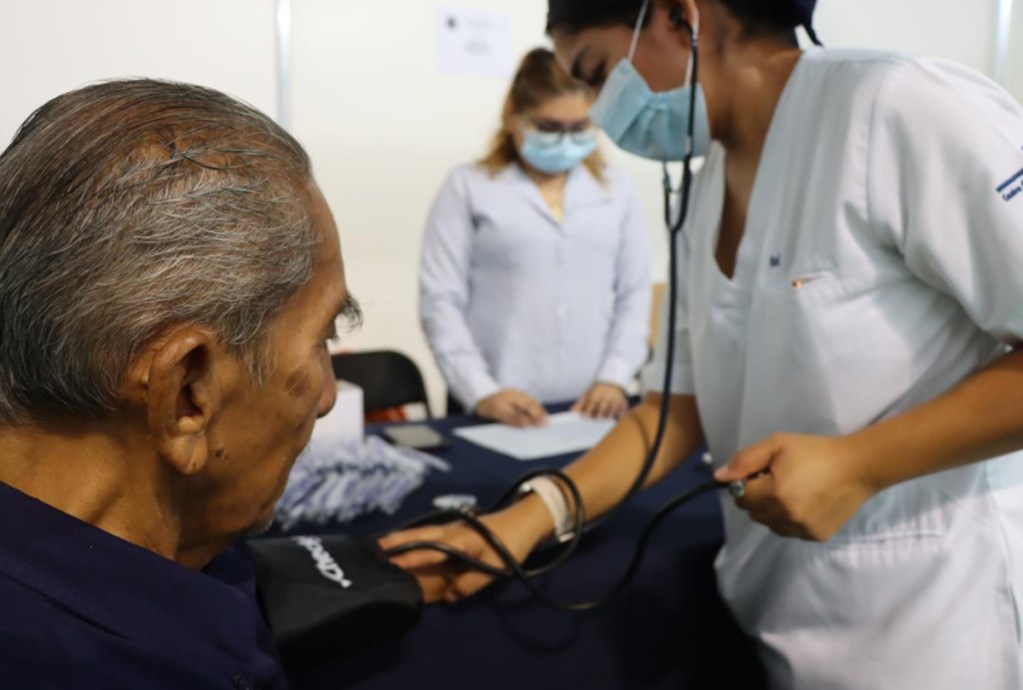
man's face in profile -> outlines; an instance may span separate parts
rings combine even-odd
[[[228,389],[219,414],[211,423],[208,435],[210,454],[206,470],[189,479],[195,489],[200,512],[188,526],[193,535],[262,532],[271,522],[274,507],[283,491],[293,463],[309,441],[315,421],[334,407],[336,388],[326,342],[334,336],[335,321],[349,298],[346,290],[337,229],[331,212],[317,186],[309,184],[309,202],[321,241],[315,252],[311,279],[292,296],[274,324],[268,352],[273,362],[272,373],[261,388],[249,379],[242,385]]]

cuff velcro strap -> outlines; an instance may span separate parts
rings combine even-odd
[[[558,542],[563,543],[571,539],[574,531],[574,526],[568,503],[562,490],[554,480],[547,477],[536,477],[523,484],[520,489],[520,495],[535,493],[543,502],[551,515],[554,526],[554,537]]]

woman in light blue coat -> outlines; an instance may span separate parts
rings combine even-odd
[[[420,314],[424,331],[455,401],[480,416],[520,426],[544,423],[547,403],[574,402],[576,411],[595,417],[619,417],[626,409],[626,391],[647,356],[651,285],[651,249],[636,193],[624,173],[605,165],[597,149],[596,134],[588,116],[593,94],[562,71],[550,51],[538,48],[525,57],[511,85],[500,128],[489,152],[481,161],[456,168],[442,186],[428,219],[422,250],[420,285]]]

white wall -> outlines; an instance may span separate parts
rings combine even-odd
[[[1023,101],[1023,0],[1015,0],[1011,21],[1011,29],[1007,73],[1007,87],[1019,101]]]
[[[129,76],[146,76],[193,82],[217,88],[244,99],[273,115],[276,102],[274,0],[87,0],[0,0],[0,148],[5,147],[22,121],[39,106],[56,95],[95,80]]]
[[[965,3],[960,0],[818,0],[817,22],[821,39],[826,45],[889,49],[940,56],[960,62],[987,74],[993,73],[997,0],[975,0]]]
[[[512,19],[514,49],[519,53],[542,43],[547,0],[386,0],[370,3],[347,0],[294,0],[294,47],[293,130],[311,152],[319,181],[338,218],[352,288],[367,306],[367,326],[345,345],[358,348],[393,347],[411,353],[423,367],[438,411],[443,387],[421,335],[416,316],[416,271],[423,220],[437,187],[450,166],[478,156],[496,125],[506,79],[441,76],[435,69],[435,23],[440,6],[451,5],[502,12]],[[146,75],[197,82],[225,90],[274,115],[276,102],[274,0],[0,0],[0,142],[6,143],[22,120],[47,98],[89,81],[117,76]],[[892,48],[946,56],[990,74],[994,61],[995,0],[977,0],[966,11],[961,0],[820,0],[818,30],[828,45]],[[612,151],[611,158],[629,169],[641,191],[659,260],[658,277],[665,276],[659,167]],[[1023,8],[1018,1],[1010,81],[1023,99]]]

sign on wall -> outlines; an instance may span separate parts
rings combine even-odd
[[[441,7],[438,16],[438,69],[441,74],[461,76],[510,76],[514,67],[514,58],[512,46],[512,22],[510,17],[504,14],[457,7]]]

